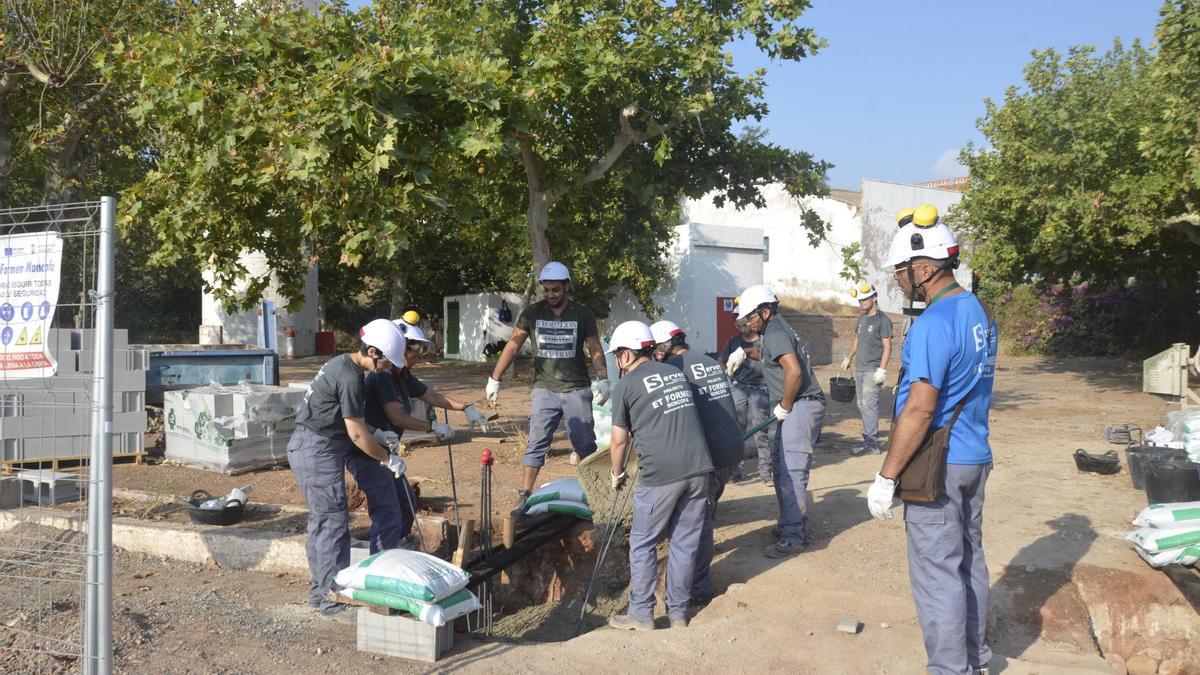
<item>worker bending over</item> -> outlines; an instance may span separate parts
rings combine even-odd
[[[394,363],[404,363],[405,339],[397,326],[385,319],[376,319],[360,330],[361,345],[357,351],[335,357],[325,363],[314,378],[297,413],[295,429],[288,444],[288,460],[309,512],[307,527],[306,551],[310,574],[310,586],[307,603],[325,615],[353,622],[353,613],[345,612],[347,605],[328,599],[335,574],[350,564],[349,513],[344,475],[351,448],[358,448],[375,462],[393,465],[401,461],[384,447],[395,441],[395,433],[370,427],[366,420],[367,391],[363,373],[389,371]]]
[[[700,419],[714,469],[709,475],[705,514],[691,590],[691,604],[704,605],[711,601],[717,593],[710,576],[710,568],[715,551],[714,540],[714,524],[718,504],[727,483],[743,459],[743,431],[737,420],[730,383],[722,366],[713,359],[701,352],[690,350],[684,331],[675,323],[663,320],[651,325],[651,331],[656,343],[655,358],[679,369],[687,378]]]
[[[760,334],[763,368],[770,397],[778,402],[771,413],[779,422],[772,437],[772,453],[775,491],[779,510],[778,522],[779,538],[763,551],[770,558],[781,558],[797,554],[807,542],[806,495],[813,448],[819,436],[826,410],[825,396],[813,372],[809,351],[796,332],[779,314],[779,300],[769,288],[759,285],[750,287],[740,294],[737,318],[746,320],[750,329]]]
[[[985,486],[992,467],[988,420],[993,388],[998,329],[987,310],[974,295],[957,286],[953,274],[959,259],[959,246],[950,228],[937,222],[936,208],[926,204],[917,209],[912,222],[896,232],[886,264],[893,269],[893,278],[910,299],[926,303],[926,309],[913,324],[904,343],[896,404],[898,410],[886,457],[867,495],[870,512],[877,518],[889,518],[898,479],[931,432],[950,425],[943,484],[933,484],[939,494],[934,502],[906,502],[904,512],[910,581],[927,653],[927,671],[936,674],[985,672],[992,654],[986,640],[989,599],[989,578],[984,555],[981,530]]]
[[[532,391],[528,441],[523,461],[524,471],[514,515],[523,515],[540,470],[544,463],[560,420],[564,420],[573,450],[571,462],[576,463],[596,450],[592,405],[593,397],[584,346],[590,356],[597,379],[596,403],[602,405],[609,399],[609,389],[604,358],[593,313],[586,307],[569,299],[570,275],[563,263],[549,262],[538,275],[544,298],[520,312],[512,334],[500,355],[486,386],[486,398],[494,404],[498,399],[501,379],[527,338],[533,336],[534,387]]]
[[[880,390],[886,379],[892,348],[892,323],[889,317],[879,310],[877,288],[866,282],[861,282],[849,291],[851,298],[857,300],[862,311],[849,352],[841,364],[843,370],[849,367],[853,359],[856,390],[856,400],[863,426],[863,443],[852,448],[851,453],[855,455],[882,452],[878,439],[879,405]]]
[[[656,342],[648,326],[633,320],[616,327],[609,348],[622,375],[613,391],[613,421],[610,450],[612,484],[614,491],[621,489],[626,478],[625,461],[631,440],[638,457],[638,481],[633,496],[633,518],[629,539],[631,584],[627,614],[610,616],[609,625],[621,629],[652,630],[658,578],[657,544],[666,537],[670,539],[667,569],[665,603],[671,627],[685,627],[698,549],[704,523],[712,462],[690,386],[684,374],[676,367],[652,360]]]

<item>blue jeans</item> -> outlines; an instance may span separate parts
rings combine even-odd
[[[776,425],[773,437],[773,455],[775,474],[775,490],[779,511],[778,524],[781,532],[780,544],[799,546],[807,543],[806,514],[807,486],[812,459],[812,449],[819,436],[827,407],[823,400],[801,400],[795,401],[789,415],[783,423]]]
[[[765,386],[747,386],[736,382],[731,389],[739,425],[743,428],[743,432],[765,421],[770,414],[768,393]],[[758,455],[758,473],[763,480],[770,480],[772,476],[772,458],[769,429],[765,429],[755,434],[754,438]]]
[[[304,427],[296,426],[288,445],[288,459],[296,482],[305,500],[308,510],[306,552],[310,573],[309,604],[325,610],[337,605],[324,597],[333,587],[336,573],[350,565],[349,513],[344,475],[348,451],[352,444],[349,440],[335,441],[315,433]]]
[[[581,459],[595,452],[596,446],[592,408],[593,395],[589,386],[569,392],[554,392],[544,388],[534,388],[531,395],[530,432],[523,463],[527,467],[543,467],[545,460],[560,420],[564,420],[572,447]]]
[[[670,538],[665,600],[668,616],[677,620],[685,617],[690,599],[698,546],[704,522],[710,474],[706,473],[662,486],[637,485],[633,497],[633,516],[629,544],[631,582],[628,614],[637,620],[652,620],[656,599],[655,592],[658,580],[657,543],[665,538]]]

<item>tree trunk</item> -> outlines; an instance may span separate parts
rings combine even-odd
[[[531,190],[529,196],[529,204],[527,210],[527,218],[529,229],[532,260],[535,274],[551,260],[551,255],[547,235],[550,205],[544,192]]]
[[[393,275],[391,286],[390,311],[390,317],[394,319],[401,317],[405,310],[407,303],[407,288],[408,284],[407,271],[407,267],[402,265]]]
[[[10,207],[9,192],[11,181],[11,175],[13,167],[13,118],[5,95],[0,94],[0,207]]]

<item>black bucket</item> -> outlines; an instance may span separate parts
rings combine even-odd
[[[1119,458],[1115,450],[1110,450],[1102,454],[1089,454],[1081,448],[1075,451],[1074,457],[1077,470],[1105,475],[1111,475],[1119,472],[1120,468]]]
[[[850,402],[855,400],[855,393],[856,387],[855,382],[852,378],[842,377],[830,377],[830,395],[835,401],[844,402]]]
[[[1159,457],[1149,462],[1145,467],[1145,479],[1147,499],[1150,504],[1200,501],[1200,464],[1193,463],[1186,458],[1170,457]]]
[[[1157,446],[1149,446],[1140,445],[1127,447],[1125,453],[1132,484],[1135,489],[1145,490],[1145,468],[1147,463],[1156,458],[1168,457],[1173,458],[1186,458],[1186,452],[1181,449],[1176,449]]]

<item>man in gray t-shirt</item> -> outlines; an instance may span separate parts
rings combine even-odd
[[[744,431],[758,426],[767,420],[770,415],[769,398],[763,374],[759,335],[748,328],[744,319],[734,321],[741,334],[731,337],[717,359],[731,378],[733,400],[739,424]],[[760,479],[766,486],[773,486],[773,474],[770,445],[770,430],[763,429],[754,435],[758,458],[758,470]],[[740,476],[736,471],[731,480],[738,481]]]
[[[622,376],[612,391],[613,422],[610,455],[614,491],[622,488],[625,478],[625,460],[631,443],[638,455],[638,482],[633,495],[633,520],[629,538],[631,580],[628,613],[611,617],[609,624],[618,629],[652,630],[657,580],[657,544],[664,538],[670,539],[665,601],[672,626],[686,626],[697,552],[705,517],[709,477],[713,466],[690,384],[680,369],[652,360],[655,342],[648,326],[638,321],[622,323],[614,332],[609,349]]]
[[[858,319],[856,332],[848,354],[841,364],[843,370],[849,367],[852,359],[855,365],[856,401],[862,419],[863,429],[863,443],[852,448],[851,453],[856,455],[869,452],[878,453],[883,451],[878,440],[879,406],[880,390],[887,377],[886,367],[891,355],[893,329],[891,319],[878,309],[876,287],[866,282],[861,282],[850,291],[851,298],[857,300],[863,312]]]
[[[764,552],[768,557],[781,558],[798,553],[807,542],[806,495],[813,446],[819,436],[826,409],[824,394],[813,372],[809,351],[798,335],[779,313],[779,300],[767,286],[752,286],[739,295],[738,318],[746,320],[748,327],[760,334],[764,374],[771,398],[778,401],[772,412],[779,422],[772,438],[772,454],[777,502],[779,506],[779,540],[766,548]]]
[[[681,370],[690,384],[703,427],[715,470],[710,474],[704,524],[701,536],[691,594],[693,603],[705,604],[717,595],[710,577],[710,565],[715,554],[714,530],[717,507],[726,485],[743,458],[742,428],[738,423],[729,381],[723,368],[715,360],[700,352],[690,350],[684,331],[671,321],[659,321],[650,327],[656,343],[655,355],[658,360]]]

